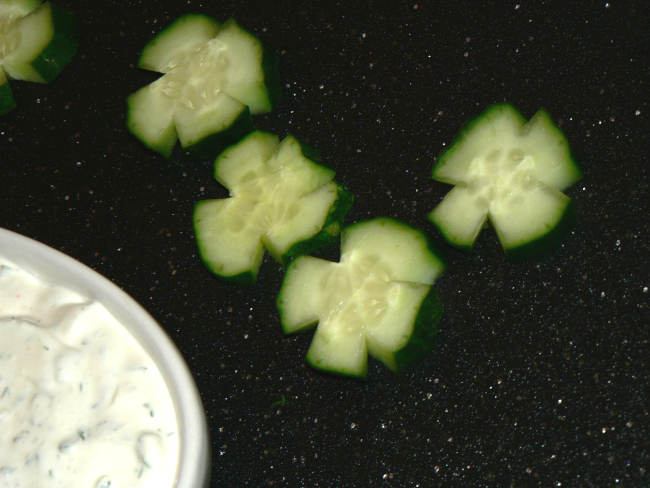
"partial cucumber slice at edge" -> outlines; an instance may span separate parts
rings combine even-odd
[[[21,36],[18,46],[3,61],[3,66],[9,77],[19,80],[43,83],[47,83],[53,80],[70,61],[76,52],[77,48],[77,34],[75,17],[70,14],[47,2],[17,21],[16,27],[19,31]]]

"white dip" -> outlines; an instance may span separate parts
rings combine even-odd
[[[160,372],[150,357],[121,324],[100,304],[69,290],[44,282],[0,257],[0,488],[168,488],[174,486],[179,452],[179,435],[173,403]]]

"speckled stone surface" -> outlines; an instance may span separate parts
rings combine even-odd
[[[650,487],[648,224],[649,115],[647,54],[650,50],[647,2],[473,2],[246,2],[59,0],[57,5],[75,12],[80,20],[80,49],[70,66],[49,86],[12,82],[18,108],[0,119],[0,156],[3,190],[0,194],[0,225],[62,250],[110,278],[144,305],[169,333],[186,358],[203,397],[212,435],[213,486],[364,487],[509,486]],[[437,284],[446,311],[432,355],[400,377],[372,360],[366,382],[318,374],[303,363],[311,335],[283,337],[274,303],[283,272],[272,260],[265,260],[257,285],[241,288],[215,280],[197,258],[191,223],[192,206],[199,199],[226,194],[211,177],[211,161],[186,158],[178,150],[168,161],[144,147],[125,130],[125,97],[155,77],[134,67],[143,44],[178,16],[191,10],[224,20],[233,15],[280,55],[283,101],[273,113],[255,118],[255,126],[284,135],[289,132],[315,147],[357,198],[347,222],[383,215],[399,218],[439,238],[425,216],[450,188],[429,179],[430,167],[464,122],[495,102],[510,101],[528,117],[545,106],[566,134],[586,177],[566,192],[574,199],[580,221],[561,247],[540,260],[515,264],[505,261],[492,230],[484,231],[469,256],[446,247],[450,267]]]

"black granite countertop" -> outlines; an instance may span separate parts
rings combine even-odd
[[[649,10],[647,2],[425,2],[400,2],[90,1],[58,0],[57,5],[78,14],[81,46],[73,61],[52,85],[11,82],[19,107],[0,119],[0,158],[4,181],[0,199],[0,225],[64,251],[111,279],[145,306],[178,345],[195,377],[204,402],[211,431],[214,486],[351,487],[520,486],[565,487],[650,487],[648,255]],[[563,130],[586,177],[566,192],[574,199],[579,222],[560,248],[543,259],[516,264],[505,260],[491,229],[483,232],[470,255],[446,247],[449,268],[436,285],[446,308],[436,347],[426,359],[399,377],[372,359],[366,382],[319,374],[303,363],[311,334],[284,337],[274,305],[283,270],[271,260],[265,260],[257,284],[243,289],[214,279],[198,259],[190,220],[195,201],[226,194],[211,177],[211,161],[188,158],[177,150],[169,161],[142,146],[125,128],[125,97],[153,78],[134,67],[143,44],[174,19],[185,12],[201,12],[222,20],[233,16],[279,54],[284,97],[275,112],[254,118],[256,127],[294,136],[316,147],[342,183],[357,196],[348,223],[383,214],[400,219],[439,237],[425,217],[450,187],[430,180],[431,165],[465,122],[495,102],[510,101],[528,117],[544,106]]]

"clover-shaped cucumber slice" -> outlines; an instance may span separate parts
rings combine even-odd
[[[582,174],[571,155],[568,143],[560,129],[555,126],[547,112],[540,109],[528,123],[515,108],[507,104],[500,104],[491,107],[464,128],[452,146],[439,159],[432,172],[432,178],[455,186],[429,215],[429,219],[435,224],[448,242],[460,248],[471,249],[485,222],[489,219],[507,256],[511,258],[525,258],[546,250],[564,235],[575,217],[572,202],[562,191],[580,179]]]
[[[232,19],[222,24],[205,15],[188,14],[181,17],[150,41],[144,49],[138,63],[140,68],[162,73],[162,77],[132,94],[127,99],[127,125],[131,132],[146,145],[166,157],[170,156],[178,139],[185,150],[211,156],[227,145],[235,142],[252,128],[250,115],[271,111],[279,91],[276,64],[272,55],[257,38],[242,28]]]
[[[334,181],[334,171],[315,162],[304,155],[303,147],[293,136],[287,136],[281,143],[276,135],[256,130],[224,151],[215,162],[215,178],[230,191],[230,198],[206,200],[197,203],[194,213],[194,227],[200,255],[207,267],[218,276],[236,281],[251,282],[255,280],[266,249],[279,263],[286,264],[297,255],[308,253],[335,241],[340,231],[340,225],[352,202],[352,196]]]
[[[318,324],[306,360],[315,368],[339,374],[362,377],[366,375],[368,354],[378,359],[395,371],[401,371],[430,351],[443,312],[437,294],[431,285],[444,269],[443,261],[432,251],[425,236],[419,231],[393,219],[377,218],[349,226],[341,233],[341,257],[338,263],[309,256],[300,256],[289,265],[277,302],[285,334],[299,332]]]

